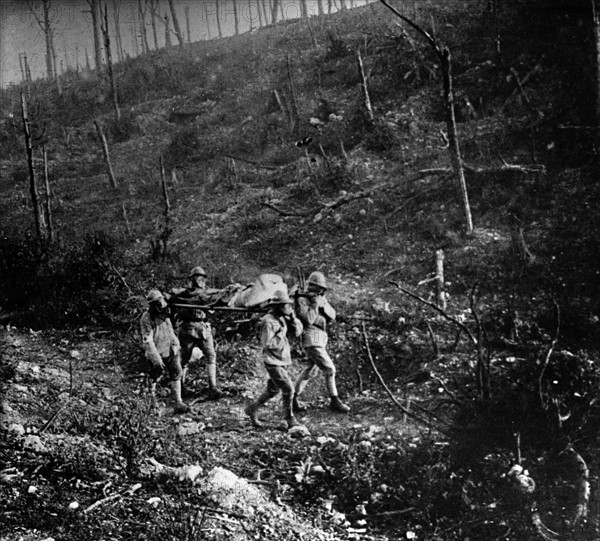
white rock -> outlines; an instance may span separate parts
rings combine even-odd
[[[300,439],[306,437],[310,437],[310,432],[306,426],[304,425],[298,425],[300,426],[295,426],[291,428],[288,430],[288,434],[293,438]]]
[[[25,430],[22,424],[16,423],[11,423],[8,428],[8,431],[14,434],[19,435],[23,435],[25,434]]]
[[[46,448],[42,442],[39,436],[30,434],[25,438],[24,445],[25,449],[32,450],[38,452],[45,452]]]
[[[76,501],[74,501],[70,503],[68,507],[71,510],[75,510],[79,508],[80,506],[80,504]]]

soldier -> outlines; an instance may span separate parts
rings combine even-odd
[[[206,315],[203,310],[194,308],[176,308],[178,323],[177,329],[182,351],[182,363],[184,371],[184,380],[194,347],[198,347],[206,359],[206,366],[208,382],[208,388],[207,399],[212,400],[217,400],[222,397],[223,393],[218,387],[216,381],[216,355],[211,325],[206,319]],[[204,304],[203,298],[206,293],[206,273],[202,267],[197,266],[192,268],[188,276],[189,283],[187,287],[173,289],[169,298],[170,302],[189,304]]]
[[[152,396],[155,400],[156,383],[166,368],[170,377],[172,390],[176,403],[174,413],[187,413],[191,409],[182,401],[181,390],[182,367],[181,360],[181,350],[179,341],[174,331],[170,320],[167,302],[161,292],[155,289],[148,292],[147,299],[149,306],[142,316],[140,323],[143,346],[145,357],[152,365],[150,372]]]
[[[328,340],[327,325],[335,320],[336,312],[326,299],[325,294],[328,289],[325,277],[322,272],[314,271],[307,280],[307,290],[304,294],[300,293],[296,298],[296,308],[298,316],[304,326],[303,346],[307,355],[309,364],[299,376],[295,384],[294,405],[294,410],[298,412],[306,410],[306,406],[299,401],[298,397],[303,391],[309,379],[315,376],[319,368],[323,372],[330,399],[330,410],[341,413],[348,413],[351,409],[339,399],[335,378],[336,369],[326,349]]]
[[[262,318],[260,328],[260,337],[264,358],[265,366],[269,377],[265,391],[253,402],[246,406],[244,410],[255,427],[263,426],[257,415],[258,408],[281,392],[282,397],[284,417],[289,428],[300,425],[294,416],[292,406],[294,390],[294,386],[287,369],[291,362],[290,346],[287,336],[289,332],[298,338],[302,333],[302,324],[295,315],[292,307],[293,301],[285,291],[277,290],[269,303],[270,311]]]

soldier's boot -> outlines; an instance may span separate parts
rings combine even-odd
[[[349,406],[348,406],[341,401],[338,396],[332,396],[331,399],[329,407],[331,411],[333,411],[339,413],[348,413],[350,410]]]
[[[247,405],[244,409],[244,413],[249,417],[251,422],[254,427],[261,427],[264,425],[258,417],[258,409],[272,397],[268,394],[264,393],[258,397],[257,400]]]
[[[189,412],[191,408],[183,402],[181,394],[181,380],[173,381],[172,380],[171,384],[176,404],[175,403],[174,413],[178,414],[187,413]]]
[[[286,422],[287,424],[288,430],[294,427],[301,426],[301,424],[293,415],[290,417],[286,418]]]
[[[300,426],[300,424],[295,417],[293,407],[294,395],[290,394],[283,394],[283,411],[285,420],[287,424],[288,430],[296,426]]]
[[[207,400],[219,400],[224,395],[223,391],[218,388],[216,381],[216,364],[212,363],[207,364],[208,382]]]
[[[294,414],[295,413],[301,413],[306,412],[307,408],[307,405],[299,400],[295,395],[292,404]]]

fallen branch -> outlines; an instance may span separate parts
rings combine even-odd
[[[540,516],[536,511],[532,515],[532,522],[538,534],[542,537],[547,541],[559,541],[560,535],[546,527],[543,523]]]
[[[588,507],[590,496],[589,469],[585,461],[579,453],[578,454],[570,444],[567,449],[573,456],[578,472],[578,477],[576,485],[577,489],[577,501],[573,518],[570,522],[571,528],[574,528],[580,521],[582,519],[586,518],[588,513]]]
[[[362,322],[362,333],[368,358],[372,368],[378,380],[392,401],[404,414],[429,427],[432,426],[431,422],[412,412],[399,402],[387,385],[376,366],[373,359],[369,344],[365,326]],[[430,412],[425,410],[430,416],[443,423],[448,424]],[[436,429],[443,433],[444,432],[438,428]]]
[[[555,311],[555,317],[556,323],[555,334],[547,353],[539,374],[537,384],[539,398],[542,409],[547,409],[544,398],[542,386],[544,374],[548,366],[555,347],[557,343],[560,331],[560,307],[554,299],[553,303]]]
[[[455,318],[439,307],[434,303],[430,302],[402,287],[396,282],[391,281],[388,282],[395,286],[402,292],[424,304],[431,307],[441,315],[447,320],[453,323],[466,333],[469,338],[473,344],[477,345],[477,340],[472,333],[469,328]]]
[[[83,511],[85,515],[101,505],[113,500],[117,499],[121,499],[125,496],[134,494],[138,490],[142,487],[142,483],[138,483],[133,485],[127,489],[125,491],[113,494],[99,500],[92,504]]]
[[[189,304],[173,303],[169,303],[169,307],[170,306],[178,308],[183,308],[198,309],[210,311],[238,312],[266,312],[266,309],[255,308],[235,307],[220,306],[202,305]]]

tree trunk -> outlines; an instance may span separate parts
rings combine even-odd
[[[35,176],[35,171],[33,161],[33,156],[32,141],[25,94],[21,93],[22,118],[28,166],[30,181],[30,193],[33,209],[35,227],[38,240],[43,238],[44,225],[39,196],[38,194]]]
[[[441,309],[445,311],[447,307],[447,303],[445,291],[444,266],[444,253],[441,249],[436,251],[436,294],[437,304]]]
[[[115,177],[112,166],[110,158],[109,150],[106,138],[104,133],[100,124],[96,119],[94,122],[101,144],[106,166],[109,179],[110,186],[114,189],[118,189],[119,185]]]
[[[103,35],[107,61],[107,68],[111,89],[111,96],[116,120],[120,122],[121,116],[118,101],[118,95],[116,82],[113,69],[110,38],[108,23],[108,7],[105,3],[104,18],[104,23],[101,28]]]
[[[218,37],[221,38],[223,37],[220,16],[220,10],[218,0],[215,0],[216,15],[216,19],[218,32]]]
[[[271,23],[273,23],[273,24],[277,22],[277,12],[279,5],[280,0],[274,0],[274,1],[271,12]]]
[[[191,45],[192,40],[191,39],[190,15],[190,9],[187,5],[184,9],[186,24],[187,43]]]
[[[173,0],[169,0],[169,6],[173,23],[174,30],[178,40],[180,46],[184,47],[184,41],[180,26],[178,20]]]
[[[45,213],[47,228],[47,235],[49,240],[53,242],[55,238],[51,209],[51,193],[49,179],[48,163],[47,154],[45,143],[42,148],[44,171],[45,191]]]
[[[44,12],[43,30],[45,38],[46,50],[46,58],[47,78],[52,81],[57,74],[55,70],[53,48],[53,35],[50,23],[50,14],[51,4],[50,0],[43,0],[43,14]]]
[[[121,62],[125,59],[124,58],[120,28],[120,11],[119,4],[118,0],[113,0],[113,12],[115,31],[115,37],[117,53],[118,60]]]
[[[260,2],[260,0],[257,0],[257,8],[258,20],[259,28],[263,26],[263,20],[261,7]]]
[[[168,15],[165,15],[165,46],[167,47],[171,47],[172,45],[171,34],[170,23],[170,19]]]
[[[288,78],[290,90],[290,110],[294,122],[292,130],[293,132],[298,127],[299,123],[299,114],[297,106],[297,102],[293,79],[291,68],[291,64],[289,55],[287,55],[287,66]]]
[[[233,4],[234,23],[235,35],[239,35],[239,24],[238,11],[237,0],[232,0]]]
[[[88,4],[90,7],[92,19],[93,33],[92,31],[93,36],[95,59],[95,66],[98,73],[100,74],[102,70],[103,62],[101,41],[100,20],[100,11],[99,0],[88,0]]]
[[[445,47],[441,51],[440,56],[443,80],[444,96],[444,102],[449,144],[449,149],[451,160],[457,179],[461,197],[465,219],[466,234],[470,236],[473,232],[473,225],[464,170],[461,156],[458,138],[454,108],[453,90],[452,85],[451,54],[449,48]]]
[[[374,114],[372,109],[371,102],[369,94],[367,80],[365,75],[364,68],[362,58],[360,53],[360,49],[357,49],[357,64],[359,73],[361,80],[360,84],[362,93],[364,106],[367,117],[370,123],[373,124],[374,120]]]
[[[153,41],[155,50],[159,49],[158,35],[156,23],[157,11],[157,7],[155,3],[156,0],[150,0],[150,16],[151,24],[153,35]]]
[[[88,51],[87,46],[85,49],[86,71],[89,73],[91,70],[91,66]]]
[[[138,0],[138,13],[140,25],[141,32],[142,44],[143,53],[147,53],[150,50],[148,38],[146,26],[145,15],[145,9],[142,8],[142,4],[141,0]]]
[[[248,4],[249,22],[249,32],[252,32],[254,29],[253,19],[252,4],[252,0],[248,0]]]
[[[308,16],[308,8],[306,2],[306,0],[300,0],[301,18],[307,18]]]
[[[206,3],[202,3],[203,8],[203,12],[206,20],[207,34],[208,40],[212,40],[211,39],[210,23],[208,15],[208,9]]]
[[[600,152],[600,126],[600,0],[592,0],[592,6],[593,21],[596,55],[596,122],[598,146],[597,152]]]
[[[19,53],[19,63],[22,81],[24,83],[28,82],[27,81],[27,79],[24,67],[22,55],[23,54]]]
[[[324,14],[323,5],[323,0],[319,0],[317,1],[318,15],[321,16]]]

